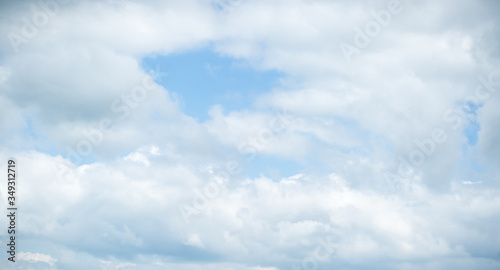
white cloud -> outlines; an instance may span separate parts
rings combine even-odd
[[[498,142],[499,95],[495,91],[477,108],[478,146],[469,146],[462,129],[470,119],[460,115],[456,130],[442,115],[460,106],[479,86],[478,76],[486,77],[499,66],[497,4],[491,2],[443,1],[404,1],[404,10],[348,64],[338,46],[342,42],[352,42],[355,27],[362,27],[373,18],[369,11],[377,12],[387,7],[387,1],[242,1],[228,5],[220,18],[209,1],[74,1],[64,6],[37,35],[14,52],[6,35],[1,39],[0,80],[0,160],[13,156],[19,160],[19,203],[22,207],[22,227],[26,242],[18,259],[43,269],[40,263],[63,269],[129,269],[224,269],[265,270],[288,269],[313,255],[320,239],[332,238],[336,253],[320,266],[325,268],[390,269],[499,269],[498,228],[500,201],[498,194]],[[142,57],[182,52],[211,45],[218,53],[247,62],[255,69],[275,69],[285,74],[278,86],[248,102],[252,108],[225,112],[216,104],[209,112],[210,119],[202,123],[184,113],[171,92],[177,90],[158,87],[124,117],[112,104],[134,89],[150,77],[139,67]],[[301,170],[298,175],[271,179],[264,176],[252,178],[240,173],[223,183],[225,191],[211,199],[205,208],[186,222],[178,208],[197,200],[196,193],[214,178],[213,172],[224,167],[228,160],[242,160],[248,156],[242,148],[255,147],[256,158],[263,157],[293,160]],[[406,159],[437,127],[445,130],[447,138],[399,188],[387,184],[383,173],[397,171],[401,156]],[[33,18],[31,3],[2,3],[1,33],[22,32],[22,17]],[[110,118],[113,127],[94,146],[86,161],[76,162],[66,151],[67,145],[77,151],[78,144],[96,138],[101,120]],[[274,120],[284,118],[283,129],[273,130]],[[245,169],[253,169],[254,163],[244,163]]]
[[[201,248],[204,248],[203,244],[198,234],[193,234],[191,235],[190,235],[186,243],[184,244],[188,245]]]
[[[42,262],[49,264],[50,266],[54,266],[54,265],[57,261],[57,259],[52,258],[50,255],[39,253],[24,252],[20,252],[19,255],[19,260],[22,260],[27,261],[31,263]]]

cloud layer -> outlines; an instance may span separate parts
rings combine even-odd
[[[498,130],[500,71],[498,4],[492,1],[348,1],[263,1],[259,0],[177,1],[63,1],[49,0],[2,4],[0,52],[0,161],[15,156],[19,165],[19,256],[14,269],[219,269],[252,270],[299,269],[498,269],[500,265],[498,226],[500,219]],[[258,71],[277,71],[283,75],[273,87],[247,101],[248,107],[229,110],[216,103],[207,112],[206,122],[185,113],[178,98],[183,89],[168,89],[162,82],[168,79],[167,73],[143,66],[143,60],[206,49]],[[6,186],[1,185],[1,207],[6,208]],[[0,268],[11,269],[12,264],[5,259],[0,262]],[[254,172],[264,162],[269,171]],[[4,245],[8,235],[3,231],[1,240]]]

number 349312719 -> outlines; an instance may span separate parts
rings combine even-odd
[[[10,206],[15,206],[16,192],[16,176],[15,165],[16,165],[14,160],[9,160],[8,163],[8,196],[8,202]]]

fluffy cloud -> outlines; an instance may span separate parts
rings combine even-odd
[[[499,101],[498,5],[490,1],[419,1],[281,1],[61,1],[2,3],[0,75],[0,159],[17,158],[19,165],[19,193],[21,240],[18,269],[225,269],[258,270],[329,268],[334,269],[496,269],[500,268],[497,227],[499,220],[497,123],[500,114]],[[277,70],[283,74],[277,86],[249,101],[249,108],[229,111],[214,103],[205,122],[185,114],[175,95],[180,89],[166,89],[154,67],[143,67],[142,59],[210,47],[215,53],[243,62],[256,70]],[[292,160],[301,174],[284,173],[283,177],[245,175],[258,161]],[[370,26],[390,11],[391,4],[400,7],[376,35]],[[339,45],[343,43],[358,47],[348,60]],[[2,207],[6,208],[6,187],[1,185]],[[355,44],[365,37],[370,42],[361,48]],[[13,266],[2,260],[1,268]],[[469,130],[473,123],[480,128]],[[327,257],[317,255],[326,250]]]

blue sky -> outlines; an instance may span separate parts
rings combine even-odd
[[[142,60],[142,65],[145,70],[159,70],[163,75],[159,83],[178,97],[182,103],[181,110],[187,115],[194,117],[203,122],[209,118],[208,111],[213,105],[220,104],[226,112],[237,110],[252,109],[254,100],[259,95],[279,86],[279,79],[284,75],[276,70],[259,70],[254,68],[245,60],[225,57],[209,48],[204,48],[176,53],[165,56],[150,57]]]
[[[221,105],[225,114],[233,111],[254,110],[254,100],[260,95],[280,87],[280,80],[284,76],[282,72],[275,70],[260,70],[252,66],[245,60],[240,60],[230,57],[224,57],[220,53],[214,52],[212,48],[207,47],[200,49],[171,54],[166,56],[149,57],[142,60],[142,65],[145,71],[162,72],[156,81],[176,96],[181,102],[181,108],[182,112],[203,122],[210,118],[208,111],[212,106]],[[259,156],[251,161],[242,161],[244,176],[254,178],[263,175],[278,180],[282,177],[291,176],[298,173],[301,166],[298,162],[274,156]]]

